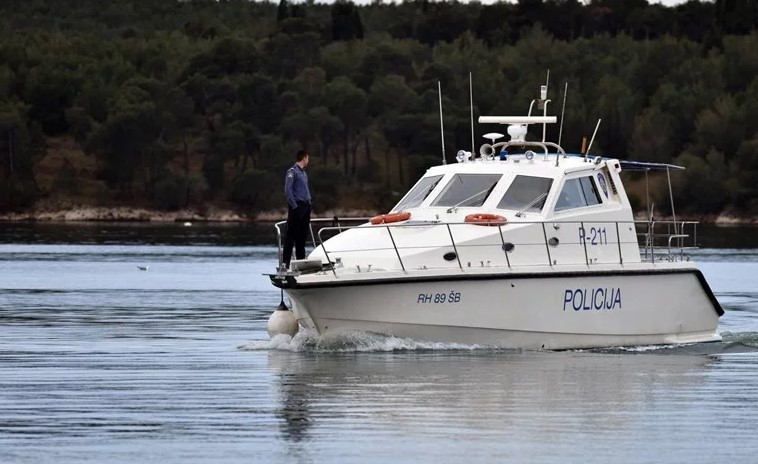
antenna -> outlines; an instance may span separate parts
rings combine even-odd
[[[550,72],[548,68],[547,73],[545,86],[541,86],[540,93],[540,98],[538,102],[538,109],[543,109],[543,116],[547,116],[547,106],[550,101],[547,97],[548,88],[549,84],[549,74]],[[546,140],[546,124],[543,123],[543,133],[542,142],[544,143]]]
[[[472,87],[473,89],[472,78],[472,74],[470,71],[469,75],[470,93],[470,103],[471,125],[471,153],[473,154],[475,153],[474,130],[473,106],[473,92]]]
[[[439,98],[440,118],[441,134],[442,152],[442,164],[446,166],[444,135],[443,116],[442,107],[441,84],[438,80],[438,92]]]
[[[561,117],[561,122],[559,132],[558,145],[560,146],[562,135],[562,131],[564,119],[565,109],[568,82],[565,83],[563,98],[563,101]]]
[[[681,248],[681,238],[679,235],[676,219],[676,215],[674,207],[674,202],[671,184],[670,174],[670,170],[667,165],[666,171],[668,183],[668,187],[670,198],[671,207],[673,220],[674,224],[674,235],[678,237],[679,245]]]
[[[590,138],[590,142],[586,152],[585,153],[585,160],[586,160],[597,132],[602,119],[599,119],[596,126],[595,130],[591,139]]]

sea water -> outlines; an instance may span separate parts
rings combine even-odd
[[[758,249],[735,240],[735,248],[705,248],[693,254],[726,312],[720,323],[724,343],[676,347],[637,347],[559,352],[500,350],[491,347],[433,343],[358,333],[325,339],[306,332],[269,340],[264,325],[281,297],[262,274],[274,268],[277,255],[270,230],[248,226],[143,226],[102,224],[70,226],[0,225],[0,463],[194,463],[387,462],[671,463],[756,462],[758,439]]]

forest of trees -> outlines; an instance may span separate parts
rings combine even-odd
[[[442,81],[446,151],[451,158],[459,148],[470,148],[468,72],[473,72],[475,115],[524,114],[550,69],[550,99],[560,101],[564,81],[569,88],[563,132],[563,147],[578,153],[583,135],[590,135],[598,118],[604,119],[592,150],[596,154],[685,165],[689,170],[673,179],[679,208],[691,213],[758,214],[758,9],[754,0],[691,1],[672,8],[637,0],[534,0],[489,4],[421,0],[358,6],[343,0],[329,4],[224,0],[3,0],[0,11],[0,211],[19,210],[51,198],[96,205],[135,205],[169,209],[224,203],[250,213],[282,207],[282,178],[297,149],[304,146],[312,155],[310,176],[317,209],[361,207],[384,208],[441,157],[436,82]],[[498,128],[478,127],[478,139],[484,133]]]

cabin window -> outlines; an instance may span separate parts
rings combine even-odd
[[[434,189],[442,178],[442,174],[436,176],[422,177],[408,194],[403,198],[393,210],[394,211],[398,211],[419,206],[428,196]]]
[[[590,176],[573,179],[566,180],[555,207],[555,211],[559,211],[600,204],[601,200],[594,179]]]
[[[551,178],[547,178],[531,176],[517,175],[511,184],[506,193],[497,206],[500,209],[531,212],[541,212],[553,181]]]
[[[438,198],[432,204],[432,206],[446,206],[477,207],[483,204],[502,176],[498,174],[457,174],[454,175]]]

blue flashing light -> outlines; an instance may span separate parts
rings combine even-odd
[[[503,161],[507,160],[508,152],[507,150],[503,149],[499,152],[499,158],[502,162]]]

